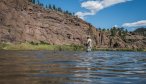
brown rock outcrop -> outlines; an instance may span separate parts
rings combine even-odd
[[[0,42],[26,42],[24,41],[31,42],[38,42],[42,41],[51,44],[55,44],[60,45],[67,44],[65,45],[72,44],[83,44],[85,41],[89,31],[89,23],[87,23],[84,21],[80,19],[75,16],[71,16],[63,13],[51,10],[46,10],[43,8],[33,4],[25,0],[1,0],[0,3],[0,27]],[[96,29],[92,26],[90,26],[91,29]]]

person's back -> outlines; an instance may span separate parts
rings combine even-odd
[[[90,37],[87,37],[87,52],[92,50],[92,39],[91,41]]]

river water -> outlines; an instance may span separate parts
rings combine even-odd
[[[0,84],[146,84],[146,52],[133,52],[113,51],[106,51],[86,52],[80,52],[60,51],[0,51]]]

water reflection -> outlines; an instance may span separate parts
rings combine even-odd
[[[145,84],[146,82],[146,53],[144,52],[114,52],[110,51],[110,52],[105,51],[91,52],[90,53],[84,52],[61,52],[41,51],[0,51],[0,84],[128,84]]]

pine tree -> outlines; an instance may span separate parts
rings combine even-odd
[[[32,0],[32,4],[33,2],[35,5],[36,1],[37,0]]]
[[[101,31],[101,28],[98,28],[99,31]]]
[[[43,7],[44,7],[44,4],[42,3],[38,4]]]
[[[52,9],[52,7],[49,3],[49,9]]]
[[[116,27],[112,27],[114,28],[111,28],[110,32],[111,30],[111,36],[115,36],[116,34]]]
[[[122,31],[120,29],[118,32],[119,36],[122,36]]]
[[[103,28],[102,31],[105,31],[107,29]]]
[[[126,29],[125,31],[127,35],[128,31],[128,30]]]
[[[45,8],[48,9],[48,5],[45,5]]]
[[[62,12],[62,10],[59,6],[58,11],[61,12]]]
[[[72,16],[72,13],[69,12],[68,14]]]
[[[66,9],[65,14],[69,14],[69,10],[68,12]]]
[[[54,4],[53,6],[53,10],[56,10],[56,6]]]

